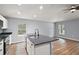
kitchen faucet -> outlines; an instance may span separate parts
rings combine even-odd
[[[35,36],[39,36],[39,29],[35,29]]]

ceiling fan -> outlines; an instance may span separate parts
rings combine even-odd
[[[65,9],[65,11],[71,11],[69,12],[73,13],[78,10],[79,10],[79,6],[73,5],[71,5],[70,8]]]

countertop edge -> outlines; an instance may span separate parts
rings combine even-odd
[[[43,42],[38,44],[34,44],[35,46],[47,43],[59,40],[57,39],[55,39],[51,41]]]

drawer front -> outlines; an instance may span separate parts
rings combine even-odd
[[[0,55],[3,55],[3,41],[4,40],[0,41]]]
[[[3,39],[0,43],[0,49],[4,48],[3,47]]]

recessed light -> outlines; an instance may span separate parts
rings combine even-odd
[[[42,4],[40,7],[40,10],[44,9],[43,8]]]
[[[19,15],[22,13],[19,11],[16,13]]]
[[[18,4],[18,6],[21,6],[23,4]]]
[[[36,16],[38,15],[33,15],[34,18],[38,17]]]

